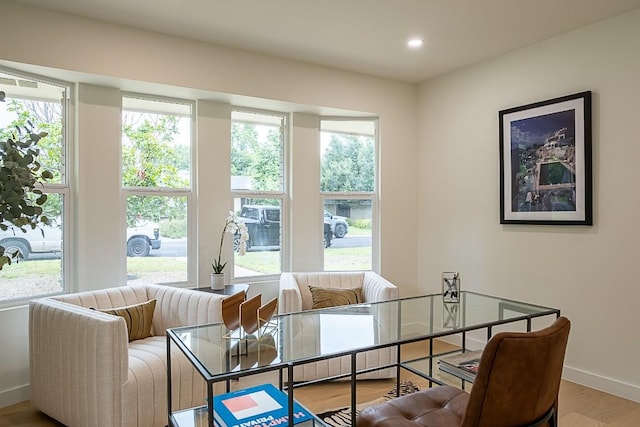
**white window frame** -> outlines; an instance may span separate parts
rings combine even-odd
[[[59,194],[63,197],[62,212],[62,223],[61,290],[58,292],[24,296],[1,302],[0,307],[11,307],[24,304],[24,300],[29,300],[34,298],[68,293],[72,291],[72,281],[70,262],[73,256],[70,252],[72,235],[70,224],[74,223],[72,217],[74,210],[70,186],[72,170],[69,166],[72,162],[72,131],[74,124],[74,115],[71,107],[75,88],[72,83],[45,76],[15,70],[0,65],[0,72],[12,76],[63,88],[65,97],[61,100],[62,116],[62,132],[61,136],[62,142],[61,183],[54,183],[42,182],[42,191],[47,194]],[[20,99],[41,100],[49,100],[43,98],[24,97]]]
[[[126,243],[126,217],[127,201],[129,196],[185,197],[187,202],[187,282],[160,282],[164,285],[173,285],[194,287],[198,276],[198,270],[196,250],[196,229],[191,225],[196,223],[195,217],[196,215],[195,196],[197,188],[196,151],[196,101],[188,99],[176,98],[130,92],[122,92],[122,98],[135,98],[150,101],[172,103],[190,106],[190,170],[189,187],[181,188],[151,187],[127,187],[123,186],[122,167],[122,141],[120,141],[120,152],[119,161],[120,169],[119,180],[123,195],[123,200],[120,218],[122,219],[122,234]],[[126,245],[122,245],[124,251],[125,275],[128,270],[127,266]],[[165,111],[156,111],[153,113],[169,113]],[[122,113],[126,110],[123,106]]]
[[[231,207],[237,198],[264,198],[279,199],[281,208],[280,215],[280,273],[249,276],[235,277],[235,259],[237,255],[234,253],[233,260],[231,282],[236,283],[250,281],[261,281],[278,280],[282,271],[289,271],[290,248],[289,227],[288,191],[289,187],[288,178],[290,171],[288,150],[289,152],[289,129],[291,121],[289,113],[268,110],[236,107],[232,107],[232,116],[230,122],[230,126],[235,122],[251,123],[251,122],[233,119],[233,112],[273,116],[281,118],[280,133],[282,140],[282,187],[281,191],[259,191],[231,189]],[[229,169],[232,167],[230,162]]]
[[[367,192],[352,192],[354,191],[342,192],[320,191],[323,211],[327,200],[371,200],[371,230],[372,234],[371,261],[371,265],[372,271],[379,271],[380,266],[379,247],[379,188],[380,143],[379,139],[379,119],[376,117],[355,117],[333,116],[320,116],[320,135],[323,131],[322,125],[323,121],[346,122],[353,122],[357,121],[368,122],[373,122],[374,128],[374,153],[375,157],[374,174],[374,182],[373,191]],[[324,271],[324,252],[323,250],[322,267]],[[345,131],[344,134],[351,135],[355,133]],[[342,133],[337,130],[330,132],[335,133]]]

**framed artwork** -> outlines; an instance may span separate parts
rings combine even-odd
[[[500,168],[500,224],[581,225],[592,225],[592,213],[591,92],[589,91],[499,111]]]

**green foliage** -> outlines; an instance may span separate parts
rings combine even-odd
[[[43,193],[40,187],[42,182],[53,178],[53,174],[48,170],[42,168],[39,159],[40,150],[37,146],[38,142],[47,136],[47,132],[35,133],[32,123],[28,122],[26,126],[16,128],[17,133],[0,142],[0,229],[4,231],[10,228],[18,228],[24,230],[28,228],[35,229],[41,224],[50,224],[50,220],[44,212],[42,207],[47,200],[47,195]],[[5,254],[4,248],[0,245],[0,271],[5,264],[10,264],[14,254]]]
[[[252,177],[252,190],[265,191],[277,191],[282,189],[281,169],[282,143],[279,130],[273,128],[269,128],[265,139],[260,141],[256,125],[245,123],[233,122],[231,132],[231,176],[243,176]]]
[[[28,127],[39,129],[42,134],[46,134],[37,143],[39,149],[38,160],[42,168],[51,172],[53,178],[46,180],[50,183],[61,183],[62,179],[61,167],[63,163],[62,127],[62,109],[59,103],[40,101],[34,101],[22,99],[7,99],[6,110],[16,116],[7,128],[0,130],[0,140],[6,140],[13,137],[16,129],[24,129]],[[49,198],[43,207],[46,217],[55,218],[62,210],[62,198],[57,197]]]
[[[258,136],[254,125],[242,123],[232,122],[231,133],[231,176],[250,176],[250,171],[252,163],[252,153],[257,143]]]
[[[175,219],[173,220],[162,221],[159,228],[160,228],[162,236],[175,239],[187,237],[187,223],[186,219]]]
[[[374,179],[375,163],[374,144],[371,138],[359,136],[333,134],[324,154],[321,170],[321,190],[339,192],[370,192],[374,190]]]
[[[349,225],[355,228],[366,229],[371,229],[371,219],[361,219],[353,220],[349,219],[348,221]]]
[[[123,187],[174,188],[189,187],[189,181],[180,175],[180,170],[189,170],[189,151],[188,147],[173,144],[174,137],[179,133],[177,116],[126,112],[123,118],[123,126],[124,142],[122,148],[122,159]],[[186,211],[186,199],[170,197],[132,196],[127,199],[127,225],[132,228],[141,219],[157,222],[168,219],[184,218]]]

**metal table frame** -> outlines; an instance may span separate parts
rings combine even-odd
[[[434,354],[433,343],[435,339],[460,334],[462,342],[461,348],[466,349],[467,332],[487,329],[487,341],[491,338],[494,326],[526,321],[526,332],[531,331],[533,318],[551,316],[560,317],[560,309],[551,308],[500,298],[498,319],[490,322],[466,325],[466,298],[462,298],[460,303],[462,306],[461,325],[448,330],[434,331],[434,305],[438,294],[400,299],[394,301],[407,301],[418,298],[429,298],[430,304],[429,310],[431,318],[429,333],[382,344],[361,347],[328,355],[322,355],[290,361],[281,361],[274,364],[243,371],[211,375],[203,364],[187,347],[177,335],[181,329],[188,329],[193,327],[167,329],[167,362],[168,412],[169,426],[179,426],[173,415],[172,406],[171,361],[171,343],[177,346],[207,383],[207,405],[192,410],[206,410],[208,414],[208,427],[214,427],[213,412],[213,383],[225,381],[228,392],[231,380],[266,372],[278,370],[279,388],[288,392],[289,414],[290,425],[292,425],[293,415],[294,392],[296,388],[327,381],[350,377],[352,425],[355,425],[356,418],[355,411],[356,403],[357,375],[381,369],[396,368],[396,396],[400,393],[399,387],[401,370],[404,369],[429,380],[429,384],[443,384],[433,375],[433,361],[435,356],[440,356],[446,353]],[[351,366],[351,373],[300,383],[294,383],[294,367],[343,356],[350,356]],[[397,358],[394,363],[361,370],[356,370],[356,357],[359,353],[395,346]],[[428,355],[422,359],[429,359],[428,373],[414,368],[409,364],[419,359],[402,361],[402,346],[409,343],[428,341]],[[523,315],[508,318],[504,316],[506,309]],[[489,296],[464,290],[462,294],[470,294],[493,298]],[[283,370],[287,370],[287,385],[283,384]],[[401,326],[401,303],[398,315],[398,330]],[[318,312],[332,309],[314,310]],[[318,425],[324,425],[320,420]]]

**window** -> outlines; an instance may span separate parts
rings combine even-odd
[[[0,244],[11,253],[18,251],[23,259],[4,266],[2,272],[2,286],[0,286],[0,301],[8,301],[63,292],[66,288],[66,245],[68,241],[68,234],[66,230],[69,194],[68,179],[66,168],[67,148],[67,114],[69,110],[70,88],[67,84],[39,77],[17,73],[7,70],[0,70],[0,91],[5,92],[5,101],[0,103],[0,140],[4,141],[16,135],[16,126],[22,127],[30,123],[36,132],[47,132],[48,135],[40,140],[37,145],[40,151],[37,158],[43,168],[53,173],[53,178],[45,181],[40,189],[48,198],[43,207],[43,214],[52,220],[50,225],[42,225],[35,229],[12,227],[0,232]]]
[[[329,271],[358,270],[373,270],[372,235],[376,197],[376,121],[369,119],[356,120],[324,119],[321,122],[321,193],[323,198],[325,223],[330,225],[332,238],[330,246],[325,245],[324,258],[324,270]]]
[[[247,226],[249,235],[246,255],[234,257],[234,274],[235,278],[278,274],[282,271],[283,223],[286,219],[283,207],[285,183],[285,163],[284,154],[286,117],[282,114],[265,112],[234,110],[232,114],[231,133],[231,190],[234,197],[234,211]]]
[[[187,101],[158,99],[136,95],[128,95],[123,98],[122,129],[122,186],[126,196],[126,233],[127,275],[129,284],[189,282],[188,246],[189,214],[192,195],[191,179],[193,120],[192,116],[193,104]]]

